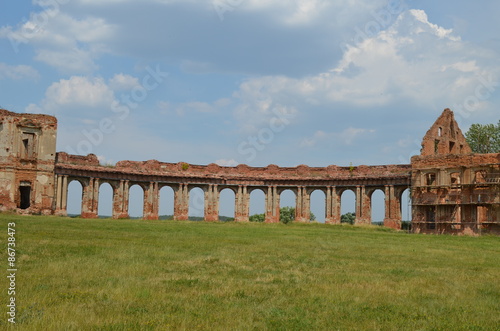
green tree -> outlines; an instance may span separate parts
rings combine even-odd
[[[487,124],[483,125],[479,124],[472,124],[468,131],[465,133],[466,140],[469,145],[474,153],[500,153],[500,120],[497,125],[491,124]]]
[[[264,222],[265,220],[265,214],[254,214],[256,215],[251,215],[249,218],[250,222]]]
[[[284,223],[285,224],[289,223],[295,220],[295,208],[291,207],[284,207],[280,209],[280,222]]]
[[[345,223],[353,225],[355,221],[355,213],[349,212],[348,213],[341,215],[341,223]]]
[[[284,208],[280,208],[280,222],[284,223],[285,224],[292,222],[295,220],[295,208],[293,207],[282,207]],[[254,214],[256,215],[251,215],[249,218],[250,222],[264,222],[265,220],[265,214]],[[315,215],[311,212],[310,213],[310,221],[312,221],[316,220],[316,219]]]

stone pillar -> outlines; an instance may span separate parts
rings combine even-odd
[[[302,212],[303,218],[305,222],[310,222],[311,215],[310,204],[310,199],[311,195],[308,193],[307,188],[304,187],[302,191],[303,195],[302,201],[303,203]]]
[[[125,217],[129,218],[129,212],[128,214],[129,206],[130,188],[131,187],[130,182],[129,180],[125,180],[124,185],[124,189],[123,208],[123,212],[126,213],[127,216]]]
[[[247,186],[242,186],[240,185],[236,194],[235,201],[235,221],[238,222],[248,222],[249,220],[249,203],[250,195],[248,192]]]
[[[81,218],[98,218],[98,209],[99,187],[99,179],[95,178],[90,178],[88,184],[83,188],[82,211]]]
[[[188,185],[184,183],[180,183],[178,188],[174,192],[174,220],[188,220],[189,200],[189,196]]]
[[[55,210],[55,214],[61,216],[67,216],[67,206],[68,184],[68,176],[64,175],[58,175],[56,179],[56,189]]]
[[[56,186],[55,213],[57,215],[61,215],[62,195],[62,176],[58,175],[56,175]]]
[[[158,214],[159,196],[158,183],[154,182],[150,182],[146,190],[144,190],[143,219],[148,220],[158,220],[159,216]]]
[[[220,194],[218,191],[218,186],[215,184],[208,184],[208,188],[205,192],[204,197],[204,202],[205,206],[204,211],[204,221],[219,221],[219,198]]]
[[[363,220],[365,224],[371,224],[372,220],[371,205],[371,195],[369,191],[367,190],[365,186],[362,186],[362,214]]]
[[[64,177],[63,175],[62,186],[62,201],[61,208],[65,215],[67,215],[67,207],[68,189],[68,177],[66,174]]]
[[[269,186],[266,195],[266,202],[265,200],[266,205],[265,222],[268,223],[278,223],[280,220],[280,197],[277,190],[277,186]]]
[[[356,213],[355,224],[371,224],[371,203],[370,198],[367,193],[365,186],[356,186]]]
[[[330,224],[341,224],[341,204],[340,197],[338,193],[337,189],[334,185],[333,187],[327,187],[326,198],[326,202],[325,223]]]
[[[113,207],[112,218],[115,219],[125,218],[129,218],[128,211],[128,199],[129,185],[128,181],[121,180],[116,187],[113,187],[114,190],[113,195]]]
[[[296,204],[296,208],[295,221],[302,222],[309,222],[310,220],[310,196],[307,191],[306,187],[298,187],[297,189]]]
[[[297,187],[296,197],[295,210],[295,221],[300,222],[304,222],[303,217],[303,197],[302,190],[303,192],[303,187],[299,186],[300,187]]]
[[[395,193],[395,189],[393,185],[385,185],[385,211],[384,226],[396,229],[401,229],[401,201],[397,198]]]

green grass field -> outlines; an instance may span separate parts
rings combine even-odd
[[[0,214],[2,246],[1,260],[7,275],[7,223],[16,222],[17,277],[16,281],[17,323],[15,329],[26,330],[361,330],[500,330],[500,237],[468,237],[413,235],[377,227],[356,227],[347,225],[299,224],[251,224],[128,220],[90,220],[37,216],[32,217]],[[8,280],[3,276],[2,287],[3,310],[0,329],[10,329],[6,314]]]

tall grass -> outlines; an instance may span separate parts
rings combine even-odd
[[[1,259],[7,270],[6,240],[7,222],[16,222],[18,268],[17,289],[18,314],[16,328],[22,330],[351,330],[496,330],[500,324],[500,237],[467,237],[412,235],[376,227],[335,226],[319,224],[251,224],[128,220],[90,220],[48,217],[31,217],[0,214],[2,246]],[[10,327],[4,312],[0,328]],[[8,283],[4,279],[2,294],[5,303]]]

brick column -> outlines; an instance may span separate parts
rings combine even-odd
[[[66,174],[64,177],[63,175],[62,186],[62,200],[61,209],[63,210],[64,214],[67,214],[67,207],[68,189],[68,177]]]
[[[81,217],[84,218],[98,218],[98,207],[99,179],[95,178],[90,178],[88,185],[85,186],[83,190],[82,212]]]
[[[235,221],[238,222],[248,222],[249,220],[249,202],[250,196],[247,189],[247,186],[242,186],[240,185],[236,194],[235,201]]]
[[[371,224],[371,203],[370,198],[367,193],[365,186],[357,186],[356,191],[356,213],[355,224]]]
[[[218,186],[215,184],[209,184],[208,188],[205,192],[204,197],[205,208],[204,209],[204,221],[219,221],[219,198],[220,194],[218,191]]]
[[[327,187],[326,202],[325,223],[330,224],[340,224],[341,216],[341,208],[340,197],[338,193],[337,189],[334,185],[333,187]]]
[[[186,183],[180,183],[178,188],[174,190],[174,220],[188,220],[189,198],[189,193],[188,188]]]
[[[365,224],[371,224],[372,220],[371,209],[371,196],[365,186],[363,186],[362,189],[362,213],[363,219]]]
[[[148,220],[158,220],[159,216],[158,217],[159,194],[158,187],[158,183],[154,182],[150,182],[146,190],[144,190],[143,219]]]
[[[68,176],[64,175],[58,175],[56,178],[56,189],[55,210],[55,214],[61,216],[67,216],[67,206],[68,184]]]
[[[303,187],[302,194],[303,192],[303,196],[302,200],[303,204],[302,211],[303,218],[305,222],[310,222],[311,215],[309,214],[311,213],[310,208],[310,195],[307,190],[307,188]]]
[[[385,211],[384,226],[396,229],[401,229],[401,201],[396,197],[395,193],[395,189],[393,185],[385,185]]]
[[[60,215],[62,200],[62,176],[58,175],[56,175],[56,190],[55,209],[55,213],[56,215]]]
[[[277,191],[277,186],[269,186],[266,194],[266,198],[265,202],[266,204],[266,208],[265,223],[278,223],[280,220],[280,197]]]
[[[118,186],[113,188],[114,189],[113,196],[113,207],[112,218],[116,219],[123,218],[129,218],[128,211],[128,193],[129,189],[128,185],[128,181],[121,180],[118,184]]]
[[[310,220],[310,196],[307,191],[308,190],[304,187],[298,187],[297,189],[296,204],[296,208],[295,221],[302,222],[309,222]]]
[[[297,187],[296,197],[295,210],[295,221],[299,222],[303,222],[303,195],[302,193],[303,187],[299,186],[300,187]]]

